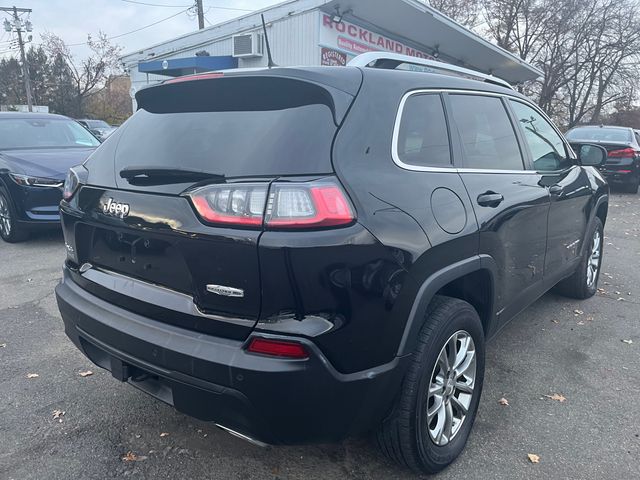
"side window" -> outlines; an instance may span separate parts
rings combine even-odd
[[[524,166],[521,153],[515,132],[505,108],[500,98],[488,96],[455,94],[450,96],[453,117],[461,138],[464,156],[464,167],[475,169],[516,170],[524,170]]]
[[[451,159],[449,138],[442,100],[440,94],[415,94],[408,98],[404,106],[397,141],[397,151],[399,159],[406,164],[414,166],[451,166]]]
[[[539,113],[534,109],[520,102],[511,100],[511,104],[517,118],[522,129],[533,158],[534,168],[538,171],[553,171],[562,170],[571,166],[574,162],[567,154],[564,143],[562,139],[548,121]]]

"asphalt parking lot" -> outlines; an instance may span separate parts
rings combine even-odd
[[[61,234],[53,232],[36,235],[28,242],[16,245],[0,244],[0,479],[84,479],[120,477],[145,478],[285,479],[413,478],[412,474],[383,460],[369,438],[357,438],[333,445],[259,448],[230,436],[211,425],[186,417],[94,367],[65,337],[53,293],[65,254]],[[436,478],[526,479],[537,478],[623,479],[640,478],[640,215],[640,195],[613,194],[606,232],[606,247],[600,294],[588,301],[576,303],[549,293],[517,318],[489,345],[485,386],[476,424],[465,452],[455,464]],[[539,464],[530,463],[527,454],[539,455]],[[565,398],[563,402],[546,397],[556,394]],[[89,369],[94,375],[80,376]],[[509,406],[498,403],[504,397]]]

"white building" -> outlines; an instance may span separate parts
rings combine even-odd
[[[468,30],[421,1],[415,0],[289,0],[278,5],[160,43],[122,57],[123,66],[130,73],[133,93],[144,86],[177,76],[208,71],[235,68],[266,67],[268,63],[260,14],[265,16],[268,37],[274,61],[279,66],[343,65],[360,53],[383,50],[414,56],[439,60],[497,76],[515,84],[541,76],[541,72],[512,54],[494,45]]]

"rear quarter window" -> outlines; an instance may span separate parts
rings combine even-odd
[[[401,162],[410,166],[424,167],[429,166],[451,166],[450,140],[442,100],[440,94],[414,94],[407,99],[404,105],[397,134],[396,145],[397,156]]]

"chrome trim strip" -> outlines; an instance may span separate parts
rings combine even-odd
[[[240,433],[222,425],[216,423],[215,426],[228,433],[236,437],[246,441],[256,446],[264,448],[269,446],[268,444],[261,442],[250,437],[244,434]]]
[[[397,113],[393,132],[392,145],[392,157],[395,164],[399,167],[406,170],[414,171],[438,173],[454,173],[463,174],[467,173],[488,174],[511,174],[538,175],[538,171],[525,169],[521,170],[479,169],[448,167],[440,167],[416,166],[404,163],[399,157],[398,151],[399,135],[402,117],[406,103],[411,96],[423,94],[439,94],[443,93],[464,94],[487,96],[496,97],[500,98],[505,97],[518,101],[533,108],[541,114],[556,128],[544,113],[534,105],[527,101],[517,96],[506,93],[501,93],[470,90],[448,89],[417,89],[406,93],[402,98]],[[561,137],[564,141],[564,137],[560,134]]]
[[[233,318],[203,313],[196,305],[193,297],[174,290],[104,269],[92,266],[80,274],[84,278],[105,288],[125,296],[161,307],[176,312],[217,321],[248,327],[253,327],[257,321],[248,319]]]

